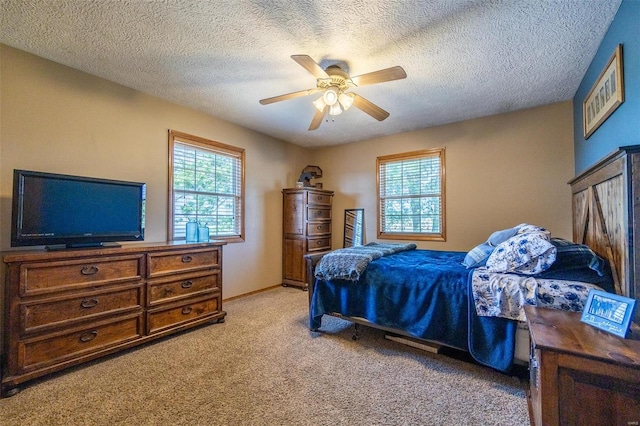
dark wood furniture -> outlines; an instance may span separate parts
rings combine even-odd
[[[624,339],[580,322],[580,314],[545,308],[526,306],[525,310],[531,337],[530,386],[529,402],[531,423],[535,425],[635,425],[640,423],[640,327],[635,327],[631,338]]]
[[[344,231],[343,248],[364,245],[364,209],[360,208],[358,209],[345,209],[344,222]]]
[[[640,247],[640,230],[635,229],[640,221],[640,145],[620,148],[569,182],[572,188],[573,222],[573,238],[575,242],[585,244],[609,261],[616,281],[616,293],[640,300],[640,250],[634,249]],[[640,309],[636,309],[635,322],[640,324]]]
[[[17,251],[4,253],[3,260],[6,265],[4,331],[4,354],[2,369],[1,396],[8,396],[19,392],[18,385],[32,379],[198,325],[212,321],[222,322],[227,314],[222,309],[222,242],[193,244],[135,244],[114,248],[50,251]]]
[[[306,290],[308,288],[306,266],[304,258],[305,254],[327,251],[331,249],[332,224],[332,214],[331,210],[333,191],[310,188],[292,188],[283,190],[283,286],[296,286]]]

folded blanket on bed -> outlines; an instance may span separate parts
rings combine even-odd
[[[357,281],[364,270],[371,261],[387,255],[403,251],[416,249],[416,244],[388,244],[370,243],[366,245],[340,249],[325,254],[315,268],[315,277],[321,279],[329,280],[338,279]]]
[[[473,271],[471,280],[473,300],[478,316],[489,317],[498,317],[521,321],[527,320],[523,309],[525,305],[541,306],[574,312],[582,312],[590,290],[603,290],[595,284],[566,280],[542,278],[504,273],[490,273],[487,268],[481,267]]]

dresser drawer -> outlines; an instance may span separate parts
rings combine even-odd
[[[311,222],[307,224],[307,235],[309,236],[320,235],[331,234],[331,222]]]
[[[21,332],[26,333],[34,332],[49,327],[64,325],[69,325],[79,320],[86,319],[105,314],[121,312],[138,308],[142,309],[142,286],[138,285],[121,288],[117,290],[88,292],[69,298],[59,298],[21,304]]]
[[[220,266],[220,248],[214,249],[181,251],[150,253],[148,255],[148,276],[151,278],[175,273],[201,270]]]
[[[105,321],[89,326],[37,338],[20,341],[18,345],[18,360],[19,368],[23,370],[34,368],[40,368],[59,363],[68,359],[80,357],[106,348],[137,339],[142,335],[142,313],[137,315],[121,316],[115,321]]]
[[[322,193],[318,193],[313,191],[308,191],[307,196],[307,203],[309,204],[324,205],[331,205],[332,197],[331,195]]]
[[[148,294],[149,305],[154,305],[187,297],[219,291],[220,289],[219,285],[220,279],[219,270],[214,273],[201,276],[185,276],[178,280],[173,279],[155,280],[148,283],[147,296]]]
[[[210,299],[189,303],[163,310],[149,312],[147,318],[147,328],[148,334],[159,332],[172,327],[180,325],[187,322],[213,315],[219,312],[221,304],[219,298],[215,297]]]
[[[307,212],[307,216],[308,220],[331,220],[331,209],[324,207],[308,207]]]
[[[316,238],[307,238],[307,251],[311,252],[313,251],[330,250],[331,244],[331,236]]]
[[[348,226],[345,226],[344,231],[344,236],[345,240],[353,240],[355,236],[353,228]]]
[[[42,263],[23,263],[20,268],[20,296],[28,296],[83,287],[93,287],[125,281],[140,280],[142,276],[141,255],[125,257],[100,258]]]

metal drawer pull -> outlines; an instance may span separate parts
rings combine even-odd
[[[192,287],[193,284],[192,281],[185,281],[181,283],[181,287],[184,289],[188,289],[188,288]]]
[[[317,230],[322,230],[323,227],[320,225],[318,225],[317,228]]]
[[[88,331],[81,334],[79,338],[79,341],[84,343],[92,340],[96,338],[98,333],[96,330],[91,330],[93,331]]]
[[[93,298],[91,299],[86,299],[81,302],[80,306],[83,308],[92,308],[98,305],[99,302],[97,298]]]
[[[182,308],[182,314],[186,315],[191,313],[193,309],[192,307],[188,306]]]
[[[81,268],[81,274],[84,275],[92,275],[96,274],[99,270],[99,268],[95,266],[85,266]]]
[[[182,260],[183,263],[188,263],[192,261],[193,260],[192,256],[188,255],[184,255],[186,256],[183,256],[181,260]]]

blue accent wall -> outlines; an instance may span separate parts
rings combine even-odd
[[[573,99],[574,119],[574,136],[575,174],[578,175],[621,146],[635,145],[640,144],[640,11],[640,0],[623,0],[613,21],[587,71]],[[622,44],[624,78],[625,100],[603,124],[585,141],[583,134],[583,126],[582,103],[589,91],[604,68],[618,44]]]

